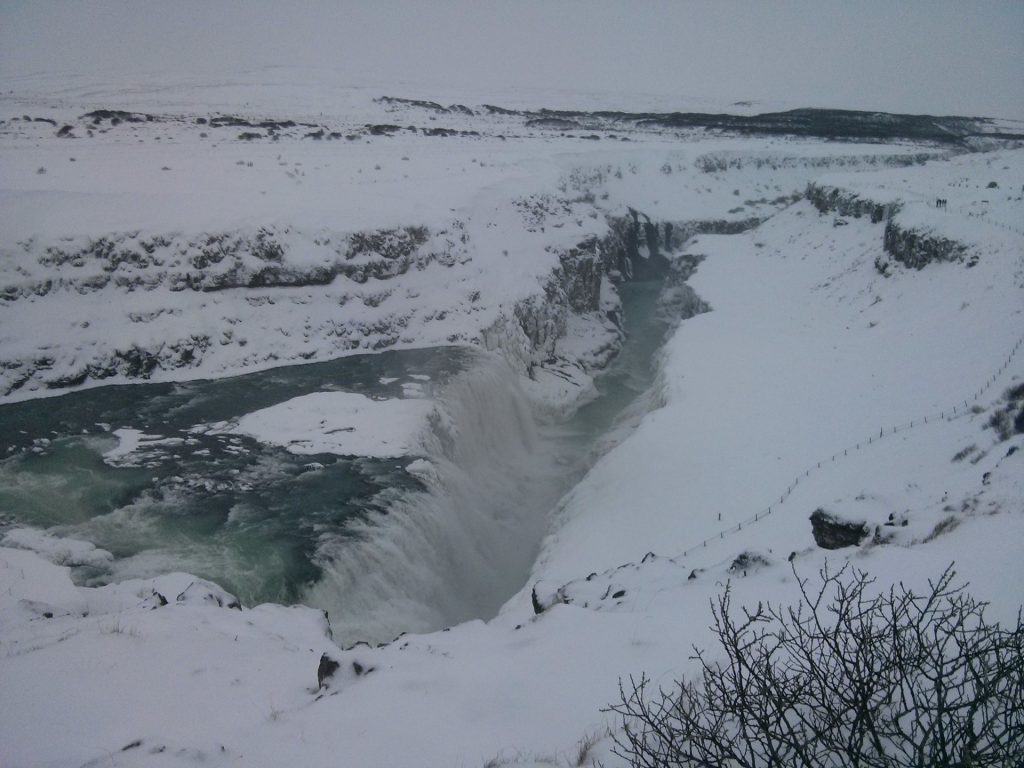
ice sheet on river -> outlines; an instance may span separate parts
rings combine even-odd
[[[432,401],[421,399],[394,399],[376,400],[360,394],[344,392],[321,392],[298,397],[243,416],[236,424],[223,430],[228,433],[246,435],[265,443],[279,445],[296,454],[328,453],[382,458],[402,456],[420,451],[420,436],[434,407]]]

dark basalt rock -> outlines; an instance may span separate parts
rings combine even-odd
[[[217,116],[209,119],[209,123],[210,127],[257,127],[249,121],[238,117],[227,115],[229,116]]]
[[[584,126],[574,120],[556,117],[540,117],[527,120],[525,124],[528,127],[534,127],[561,130],[578,129]]]
[[[758,552],[745,551],[735,558],[728,570],[731,574],[747,576],[748,570],[755,570],[770,565],[768,558]]]
[[[109,120],[113,124],[118,124],[121,122],[140,123],[154,120],[153,116],[149,115],[129,112],[121,110],[98,109],[80,116],[82,120],[88,120],[98,124],[105,120]]]
[[[945,238],[908,229],[904,229],[893,221],[889,221],[885,227],[883,249],[896,260],[914,269],[920,269],[934,261],[963,261],[968,249],[964,244]],[[973,262],[968,262],[967,266],[973,266]]]
[[[204,605],[230,609],[241,610],[241,605],[237,598],[216,585],[200,579],[193,582],[183,591],[177,595],[175,603],[189,605]]]
[[[375,124],[366,126],[367,131],[374,136],[390,136],[402,130],[401,126],[386,124]]]
[[[870,532],[868,526],[862,521],[846,521],[818,507],[810,516],[812,531],[816,544],[821,548],[830,549],[836,549],[859,545]]]
[[[373,100],[379,103],[413,107],[424,109],[440,113],[446,113],[450,110],[436,102],[424,100],[418,100],[387,96],[383,96]],[[451,108],[455,109],[460,105],[456,105]]]
[[[258,123],[259,127],[269,130],[282,130],[296,127],[296,123],[291,120],[278,121],[270,120],[265,120]]]
[[[518,111],[484,103],[483,108],[490,114],[495,114],[511,116],[522,114]]]
[[[375,667],[366,667],[358,661],[353,660],[352,665],[353,671],[357,677],[369,674],[375,670]],[[394,638],[393,642],[395,642],[401,638],[404,634]],[[448,629],[443,630],[448,632]]]
[[[318,690],[322,690],[327,682],[330,680],[340,667],[340,663],[336,661],[324,653],[320,659],[317,672]]]
[[[880,203],[873,200],[862,198],[855,193],[832,187],[809,184],[804,195],[820,213],[824,214],[834,212],[844,216],[850,216],[857,218],[864,216],[869,217],[873,224],[889,220],[903,207],[899,202]]]

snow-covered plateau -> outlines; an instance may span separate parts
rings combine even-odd
[[[1024,582],[1024,153],[1021,123],[812,110],[763,114],[749,104],[709,112],[598,111],[517,94],[508,101],[306,85],[278,74],[220,83],[165,83],[132,91],[96,83],[24,77],[0,97],[0,758],[2,766],[613,766],[620,680],[642,674],[665,686],[696,671],[693,646],[715,650],[709,603],[730,583],[735,605],[790,604],[800,596],[796,578],[848,563],[888,585],[923,589],[949,565],[995,621],[1016,621]],[[21,483],[28,463],[52,458],[71,437],[59,404],[93,391],[98,409],[116,384],[163,384],[170,415],[195,382],[435,348],[467,348],[436,370],[375,371],[372,388],[315,387],[269,395],[238,414],[155,428],[100,420],[81,427],[76,446],[96,459],[79,477],[120,471],[145,484],[172,452],[201,464],[211,450],[240,455],[257,444],[291,455],[309,484],[351,455],[390,462],[424,493],[352,523],[350,539],[319,539],[319,579],[292,604],[250,604],[168,558],[141,560],[87,536],[74,493],[53,496],[65,523],[32,525],[16,501],[42,492]],[[54,432],[33,434],[21,413],[36,403],[53,404]],[[644,299],[658,322],[641,327],[628,297]],[[613,373],[635,397],[608,396]],[[258,462],[243,480],[259,494]],[[123,504],[108,531],[129,520]]]

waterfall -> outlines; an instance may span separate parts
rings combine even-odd
[[[566,488],[566,472],[558,467],[555,444],[541,437],[529,404],[517,384],[518,378],[501,356],[482,352],[473,363],[444,387],[423,440],[423,460],[409,466],[426,486],[416,491],[390,491],[381,508],[349,525],[344,534],[323,538],[316,555],[323,577],[307,589],[302,602],[327,610],[337,638],[345,643],[361,640],[386,641],[402,631],[429,631],[473,618],[489,618],[525,582],[545,530],[548,513]]]

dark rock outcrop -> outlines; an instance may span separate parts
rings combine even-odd
[[[154,116],[141,113],[135,113],[121,110],[101,109],[96,109],[81,116],[81,120],[86,120],[98,125],[104,121],[110,121],[112,125],[116,125],[122,122],[137,123],[152,122]]]
[[[401,126],[386,124],[374,124],[372,125],[367,125],[366,129],[369,134],[375,136],[390,136],[402,130]]]
[[[201,605],[240,610],[241,605],[237,598],[211,582],[196,578],[187,588],[177,595],[176,603],[184,605]]]
[[[847,521],[818,507],[810,516],[812,531],[816,544],[820,547],[826,549],[836,549],[859,545],[870,532],[869,527],[862,521]]]
[[[640,281],[663,278],[669,271],[671,264],[662,252],[660,231],[658,225],[642,212],[630,208],[628,218],[614,219],[609,222],[611,231],[606,241],[606,269],[617,271],[623,278]],[[672,225],[667,225],[666,234],[670,239],[673,231]]]
[[[770,565],[770,560],[763,554],[751,551],[745,551],[735,558],[730,565],[728,570],[730,574],[740,576],[746,576],[748,571],[752,572],[766,566]]]
[[[600,288],[603,271],[601,261],[601,249],[596,237],[582,242],[559,257],[560,264],[555,278],[564,292],[565,298],[569,306],[574,312],[581,313],[597,311],[600,305]]]
[[[328,684],[330,680],[340,667],[340,663],[331,658],[324,652],[320,659],[317,671],[318,690],[322,690]]]
[[[889,221],[886,225],[884,236],[884,249],[895,260],[915,269],[920,269],[934,261],[947,262],[964,260],[968,250],[967,246],[962,243],[939,236],[910,229],[905,229],[894,221]],[[973,266],[976,262],[968,261],[966,266]]]
[[[834,187],[810,184],[805,191],[805,196],[821,214],[833,212],[841,215],[859,218],[863,216],[870,217],[872,222],[877,223],[890,220],[901,208],[901,204],[897,202],[888,202],[884,203],[864,198],[853,192]]]
[[[580,128],[583,126],[574,120],[558,117],[543,116],[529,119],[525,122],[526,127],[530,127],[561,130],[571,130]]]

